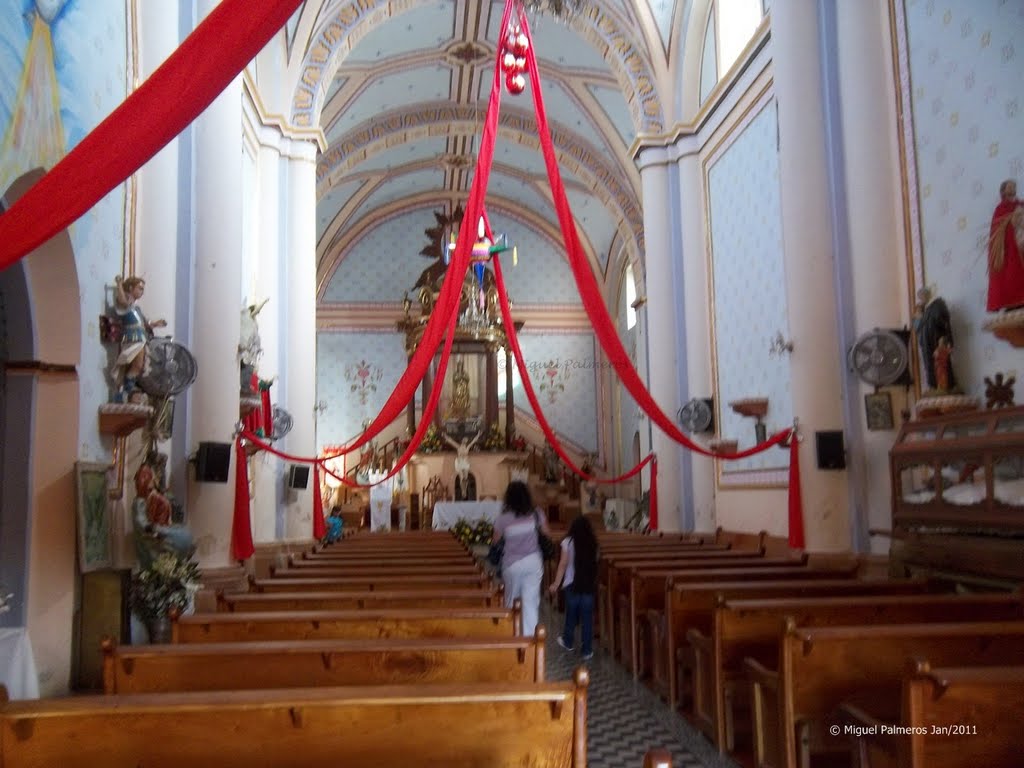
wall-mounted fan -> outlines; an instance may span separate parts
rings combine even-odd
[[[677,413],[678,420],[685,429],[692,433],[700,433],[713,431],[714,418],[713,413],[713,398],[693,398],[681,407]]]
[[[876,387],[909,383],[909,353],[907,332],[879,329],[875,329],[858,338],[849,351],[849,365],[862,381]]]
[[[198,368],[195,358],[186,347],[167,338],[152,338],[146,344],[147,365],[146,370],[139,380],[139,386],[148,396],[156,398],[164,398],[179,394],[189,387],[196,380]]]
[[[293,418],[289,412],[278,405],[274,405],[272,409],[272,429],[271,440],[277,440],[282,438],[290,432],[293,426]]]

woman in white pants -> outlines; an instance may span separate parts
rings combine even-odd
[[[505,539],[501,565],[505,591],[506,606],[510,608],[517,597],[522,601],[522,631],[525,636],[533,636],[538,622],[541,583],[543,575],[543,562],[537,533],[538,527],[545,535],[550,535],[543,511],[534,508],[529,490],[524,482],[514,481],[509,484],[505,494],[503,511],[494,524],[493,543]]]

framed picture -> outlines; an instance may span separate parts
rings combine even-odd
[[[76,462],[77,527],[80,569],[83,573],[99,569],[113,567],[113,558],[110,514],[108,507],[108,493],[110,465],[100,463]]]
[[[880,392],[865,395],[865,413],[868,430],[875,431],[894,430],[894,418],[891,397],[888,392]]]

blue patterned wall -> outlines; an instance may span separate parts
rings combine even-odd
[[[1024,106],[1024,61],[1016,49],[1024,50],[1024,2],[945,0],[908,0],[905,4],[925,281],[948,302],[954,322],[954,366],[957,377],[969,394],[983,395],[983,377],[998,371],[1022,371],[1020,352],[982,329],[988,284],[986,246],[992,212],[999,199],[999,182],[1012,177],[1024,188],[1024,143],[1021,139],[1020,120]]]
[[[741,131],[709,168],[707,180],[710,212],[714,311],[714,337],[717,366],[718,435],[739,440],[740,450],[755,444],[754,420],[734,413],[727,403],[750,397],[769,397],[769,410],[766,418],[769,434],[792,423],[793,414],[788,357],[769,357],[770,340],[778,330],[789,339],[782,241],[775,103],[771,100]],[[788,457],[781,451],[773,450],[724,466],[725,471],[779,467],[788,464]]]
[[[596,397],[597,367],[594,335],[590,332],[541,333],[531,334],[525,328],[519,339],[524,358],[543,413],[556,432],[568,438],[587,451],[597,451],[597,401]],[[516,406],[528,412],[533,413],[520,383],[514,387],[514,399]]]
[[[317,448],[345,442],[360,433],[363,421],[378,414],[403,373],[407,365],[403,336],[397,333],[369,332],[334,332],[320,331],[317,338],[317,401],[323,401],[328,406],[317,418]]]

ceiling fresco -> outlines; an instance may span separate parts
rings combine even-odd
[[[328,143],[317,164],[318,296],[323,303],[349,300],[349,293],[330,283],[335,275],[364,272],[364,265],[338,270],[344,261],[383,263],[373,249],[397,239],[375,231],[424,218],[423,211],[450,210],[467,199],[475,168],[484,114],[491,87],[503,3],[486,0],[308,0],[289,25],[290,60],[299,82],[290,106],[294,125],[320,126]],[[673,26],[689,13],[690,0],[641,0],[640,4],[618,0],[598,0],[566,22],[545,14],[530,18],[534,49],[539,63],[544,102],[563,179],[582,243],[600,280],[616,286],[623,259],[643,261],[643,231],[639,173],[629,152],[638,134],[659,133],[668,121],[655,84],[664,81]],[[488,209],[503,210],[526,247],[545,247],[527,259],[565,259],[535,124],[530,86],[521,96],[502,91],[501,118],[487,197]],[[381,303],[399,302],[408,286],[396,279],[375,288],[373,298]],[[417,266],[421,261],[414,249],[407,256]]]

